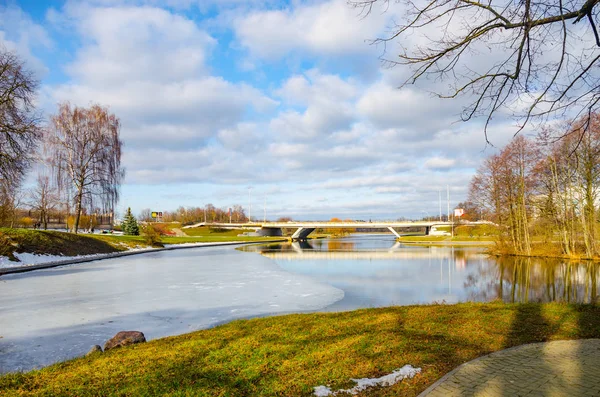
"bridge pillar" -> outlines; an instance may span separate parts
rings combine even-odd
[[[302,240],[306,240],[309,234],[313,232],[316,228],[309,228],[299,227],[293,234],[291,238],[294,241]]]
[[[390,227],[387,228],[398,238],[400,238],[401,237],[395,229],[392,229],[394,228],[390,226]]]
[[[431,226],[430,228],[430,226],[426,226],[425,229],[425,235],[430,235]]]

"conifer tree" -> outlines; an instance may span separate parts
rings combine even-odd
[[[130,207],[128,207],[126,214],[123,221],[122,228],[125,235],[139,235],[139,226],[138,226],[136,218],[132,215]]]

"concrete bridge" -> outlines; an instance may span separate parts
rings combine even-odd
[[[286,228],[297,229],[292,235],[292,240],[304,240],[316,229],[384,229],[388,230],[398,238],[401,236],[396,229],[411,228],[423,228],[426,235],[430,234],[431,228],[437,226],[448,226],[452,224],[448,222],[427,222],[418,221],[414,222],[288,222],[284,223],[276,222],[269,222],[261,224],[261,230],[258,232],[265,235],[277,235],[277,230],[281,234],[281,229]]]
[[[424,229],[425,234],[429,235],[434,227],[441,226],[451,226],[453,222],[429,221],[416,221],[412,222],[408,221],[384,222],[309,222],[294,221],[290,222],[257,222],[241,224],[217,223],[197,223],[199,224],[184,227],[184,228],[204,226],[208,226],[224,228],[248,228],[256,230],[261,236],[282,236],[282,229],[296,229],[291,237],[293,241],[301,240],[305,240],[315,229],[386,229],[393,233],[397,238],[401,237],[397,229],[418,228]]]

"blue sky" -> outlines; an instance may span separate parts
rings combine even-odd
[[[305,1],[179,0],[120,0],[42,1],[0,1],[0,43],[20,54],[41,81],[39,106],[48,117],[62,100],[83,106],[95,103],[107,106],[121,119],[126,173],[119,212],[130,205],[135,213],[145,208],[161,211],[208,204],[226,208],[238,203],[248,208],[248,191],[251,187],[252,214],[262,217],[265,198],[268,219],[287,215],[295,219],[376,219],[417,218],[438,213],[438,192],[450,186],[452,206],[466,198],[468,184],[481,159],[493,150],[486,146],[480,121],[460,123],[461,102],[437,99],[430,94],[432,86],[398,88],[409,72],[404,68],[383,68],[379,60],[383,49],[368,42],[386,33],[392,21],[403,16],[402,7],[394,4],[385,12],[377,9],[365,19],[344,0]],[[501,147],[514,132],[508,123],[495,125],[490,131],[491,141]],[[398,45],[388,44],[386,56],[393,57]]]

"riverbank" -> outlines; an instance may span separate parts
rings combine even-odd
[[[575,262],[579,261],[592,262],[596,262],[600,261],[600,257],[590,257],[583,253],[585,250],[581,243],[578,251],[569,255],[565,254],[560,243],[557,242],[537,241],[532,243],[530,254],[522,253],[515,253],[511,248],[506,246],[506,244],[495,244],[494,248],[489,250],[487,254],[497,257],[511,257],[532,258],[551,259],[571,261]]]
[[[408,236],[403,236],[397,239],[397,241],[404,244],[427,245],[441,245],[448,246],[452,245],[461,246],[490,246],[495,244],[493,237],[477,237],[457,236],[453,237],[449,236],[416,235],[406,235]]]
[[[62,266],[90,262],[105,259],[117,258],[122,257],[147,253],[204,247],[211,247],[233,245],[237,245],[256,244],[256,241],[234,241],[231,242],[195,243],[188,243],[174,244],[158,248],[151,248],[133,249],[126,251],[104,254],[97,254],[76,256],[65,259],[58,259],[54,256],[39,256],[35,258],[36,263],[25,264],[20,266],[0,267],[0,276],[8,274],[20,273],[43,269],[47,269]],[[258,243],[274,243],[288,241],[284,239],[259,240]]]
[[[334,390],[353,386],[351,378],[376,377],[384,375],[407,364],[422,368],[422,372],[411,380],[405,380],[393,386],[365,392],[368,396],[415,396],[448,372],[464,362],[498,350],[527,343],[551,340],[600,337],[600,307],[592,305],[532,304],[521,305],[496,303],[486,304],[467,304],[393,307],[336,313],[299,314],[235,321],[215,328],[157,340],[88,357],[75,359],[32,372],[10,374],[0,377],[0,394],[7,396],[38,395],[204,395],[309,396],[317,385],[329,385]]]
[[[98,260],[180,248],[191,248],[203,246],[242,244],[261,242],[278,242],[287,240],[280,238],[237,236],[235,231],[214,232],[208,229],[196,230],[193,236],[161,236],[160,246],[151,247],[147,244],[143,236],[131,236],[100,234],[75,234],[66,232],[24,229],[14,229],[0,228],[0,275],[93,261]]]

